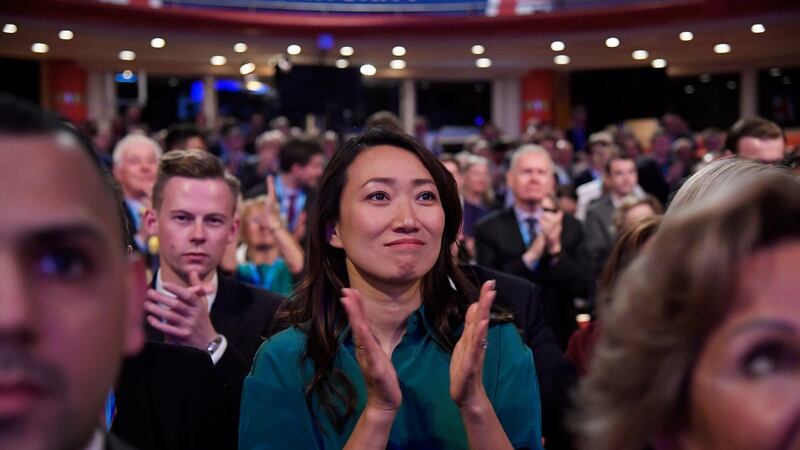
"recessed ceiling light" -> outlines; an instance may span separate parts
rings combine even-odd
[[[553,41],[550,46],[551,50],[554,51],[559,52],[564,50],[565,46],[564,42],[560,41]]]
[[[18,31],[18,27],[14,24],[8,23],[9,24],[5,24],[3,28],[3,32],[7,34],[12,34],[17,32]]]
[[[349,67],[349,61],[346,59],[342,58],[335,60],[335,66],[340,69],[343,69]]]
[[[632,58],[636,60],[644,60],[648,58],[649,54],[646,50],[636,50],[632,52]]]
[[[684,31],[679,34],[679,39],[682,41],[686,42],[691,41],[694,37],[693,33],[688,31]]]
[[[619,46],[620,45],[620,41],[618,38],[614,37],[610,37],[606,39],[605,44],[607,47],[611,48],[615,48]]]
[[[59,39],[64,40],[72,40],[74,37],[74,33],[70,30],[61,30],[58,35]]]
[[[302,50],[301,46],[300,46],[296,44],[292,44],[287,47],[287,53],[290,55],[298,55],[300,54]]]
[[[726,83],[726,87],[730,90],[734,90],[737,88],[737,84],[735,81],[731,80]]]
[[[661,69],[659,68],[664,68],[667,66],[667,62],[665,59],[660,58],[656,59],[655,59],[651,62],[651,66],[654,68]]]
[[[695,89],[693,85],[686,85],[684,88],[684,92],[691,95],[692,94],[695,92]]]
[[[366,76],[371,76],[375,75],[377,71],[375,67],[373,65],[369,64],[365,64],[360,67],[360,73]]]
[[[166,43],[165,39],[158,37],[152,39],[150,43],[151,47],[159,49],[165,47]]]
[[[763,33],[767,30],[766,29],[764,25],[759,23],[760,24],[753,24],[751,27],[751,32],[757,34]]]
[[[49,47],[47,44],[43,43],[34,43],[31,47],[31,51],[35,53],[46,53],[49,51]]]
[[[714,52],[718,54],[726,54],[731,52],[731,47],[729,44],[723,43],[719,43],[721,44],[716,44],[714,47]]]
[[[560,65],[565,65],[570,63],[570,57],[566,55],[561,54],[554,57],[554,60],[555,64]]]
[[[343,56],[352,56],[354,53],[354,48],[350,46],[343,46],[342,48],[341,46],[339,53]]]
[[[480,55],[484,53],[486,48],[482,45],[476,44],[471,47],[471,50],[472,54],[476,55]]]
[[[771,76],[775,77],[779,77],[781,74],[781,69],[779,68],[771,68],[769,72]]]
[[[254,63],[250,62],[246,62],[240,66],[240,72],[242,75],[246,75],[251,73],[255,71],[256,66]]]
[[[135,52],[128,50],[124,50],[119,52],[119,59],[126,61],[130,61],[135,60],[136,56]]]
[[[791,83],[791,78],[788,76],[784,76],[782,79],[783,84],[786,85],[790,85]]]
[[[396,46],[394,47],[393,47],[391,53],[395,56],[400,57],[406,55],[406,48],[402,46]]]
[[[711,75],[707,73],[706,73],[699,75],[699,79],[701,83],[709,83],[711,80]]]
[[[390,68],[394,69],[395,70],[401,70],[406,68],[406,63],[404,60],[400,59],[390,60]]]
[[[488,68],[492,66],[492,60],[488,58],[478,58],[475,63],[478,68]]]
[[[221,66],[225,64],[226,64],[227,60],[226,56],[216,55],[210,58],[210,63],[215,66]]]
[[[257,80],[248,80],[245,84],[246,89],[254,92],[262,90],[266,87],[265,84]]]
[[[249,46],[245,43],[239,42],[241,43],[238,43],[234,44],[233,48],[235,52],[239,53],[243,53],[247,51]]]
[[[122,78],[126,80],[130,80],[133,76],[133,72],[131,70],[127,70],[127,69],[122,72]]]

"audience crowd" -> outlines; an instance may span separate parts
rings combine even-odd
[[[0,98],[0,170],[5,181],[0,232],[0,448],[7,449],[537,449],[736,449],[800,447],[800,308],[794,305],[800,264],[800,186],[797,149],[787,148],[784,129],[763,118],[743,118],[726,130],[693,131],[674,113],[660,118],[658,129],[644,140],[622,125],[587,131],[584,108],[577,106],[571,129],[532,123],[519,139],[510,139],[490,123],[456,149],[441,146],[418,117],[416,138],[405,134],[396,115],[382,110],[370,117],[360,134],[305,133],[282,116],[267,122],[258,114],[246,124],[226,119],[210,129],[199,122],[150,131],[133,108],[111,125],[71,124],[10,96]]]

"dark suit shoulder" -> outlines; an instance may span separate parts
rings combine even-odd
[[[281,295],[225,276],[220,276],[219,280],[219,293],[229,302],[240,309],[255,308],[273,309],[280,305],[284,299]]]
[[[512,219],[516,220],[514,216],[513,208],[503,208],[505,209],[496,210],[489,213],[483,217],[477,222],[475,226],[476,230],[479,228],[483,229],[494,226],[495,224],[499,224],[507,220],[511,217]]]

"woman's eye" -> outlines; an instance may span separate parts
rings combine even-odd
[[[35,258],[35,269],[41,274],[48,277],[54,277],[68,280],[72,280],[80,278],[86,275],[90,269],[90,259],[83,252],[72,249],[51,249],[43,252]]]
[[[369,195],[368,198],[373,200],[382,201],[386,200],[389,198],[388,197],[385,193],[381,192],[377,192]]]
[[[753,378],[759,378],[771,375],[779,371],[796,370],[800,365],[800,354],[781,343],[771,343],[757,348],[745,357],[743,365],[743,370],[746,375]]]
[[[436,195],[432,192],[423,192],[417,197],[421,200],[428,201],[433,201],[436,199]]]

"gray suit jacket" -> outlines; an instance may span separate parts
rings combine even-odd
[[[616,238],[617,232],[613,224],[612,219],[615,209],[609,194],[606,194],[591,204],[588,210],[584,224],[584,232],[585,236],[590,268],[592,272],[595,276],[599,275],[614,243]]]

